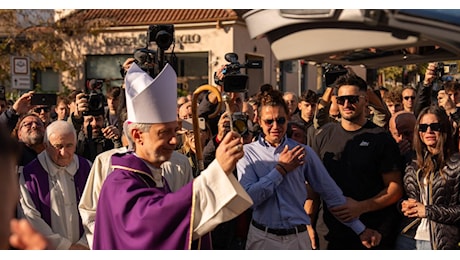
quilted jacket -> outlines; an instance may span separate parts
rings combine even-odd
[[[456,153],[449,158],[445,166],[442,170],[444,174],[441,176],[439,171],[429,173],[428,202],[426,206],[426,216],[429,221],[430,234],[432,246],[432,249],[460,249],[459,245],[460,237],[460,154]],[[406,169],[404,180],[404,185],[407,196],[421,202],[420,189],[423,177],[414,160]],[[418,226],[420,221],[416,219],[412,224]]]

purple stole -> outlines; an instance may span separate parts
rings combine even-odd
[[[25,183],[37,210],[41,213],[42,218],[51,228],[51,206],[50,197],[49,176],[37,158],[24,167],[23,172]],[[77,202],[78,205],[88,177],[91,167],[86,159],[77,155],[79,160],[79,168],[74,176],[74,180]],[[83,225],[82,225],[81,217],[79,218],[80,236],[83,236]]]

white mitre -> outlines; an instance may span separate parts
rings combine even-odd
[[[177,76],[174,69],[167,63],[163,69],[154,79],[134,62],[125,76],[125,85],[127,116],[127,121],[135,123],[165,123],[177,120]]]

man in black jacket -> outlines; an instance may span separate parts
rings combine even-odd
[[[118,128],[113,125],[104,126],[105,119],[104,118],[104,108],[100,109],[101,110],[90,111],[87,96],[85,93],[81,93],[76,96],[76,111],[73,112],[69,118],[77,131],[77,144],[76,153],[84,157],[92,162],[98,154],[111,149],[121,147],[121,136]]]

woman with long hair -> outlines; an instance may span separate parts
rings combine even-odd
[[[181,153],[188,157],[191,165],[192,166],[193,176],[195,178],[200,175],[200,171],[198,165],[198,159],[196,153],[197,149],[195,141],[195,138],[192,125],[189,121],[190,127],[183,133],[183,144],[179,151]],[[209,140],[211,136],[211,132],[209,127],[206,122],[200,122],[200,137],[202,148],[203,149]],[[184,121],[183,124],[184,126]]]
[[[420,113],[416,123],[413,143],[417,158],[406,168],[406,173],[404,177],[404,186],[408,199],[402,202],[401,209],[404,215],[414,220],[406,228],[415,228],[416,249],[459,249],[460,236],[459,232],[460,216],[460,155],[452,135],[452,126],[447,115],[443,109],[437,106],[431,106],[423,109]]]

